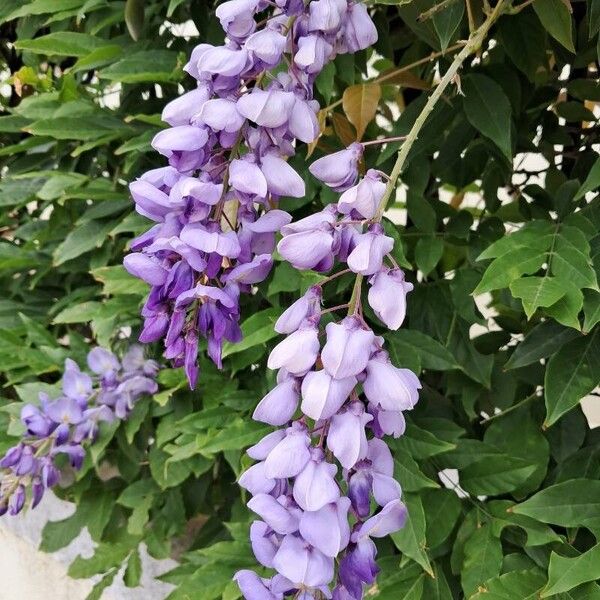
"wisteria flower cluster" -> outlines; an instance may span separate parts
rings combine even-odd
[[[117,419],[126,419],[140,397],[147,394],[154,394],[158,388],[156,381],[159,365],[155,361],[145,359],[142,346],[132,346],[120,361],[112,352],[101,347],[95,347],[88,353],[87,362],[92,375],[82,371],[73,360],[67,358],[62,382],[62,393],[54,399],[44,392],[39,394],[40,405],[25,404],[21,412],[21,420],[25,428],[23,439],[15,446],[8,450],[0,462],[0,466],[4,471],[0,484],[0,514],[16,515],[24,508],[29,488],[31,508],[35,508],[41,500],[45,491],[61,481],[61,462],[66,460],[75,471],[81,469],[86,453],[86,445],[93,444],[98,434],[100,422],[111,422]]]
[[[345,0],[275,0],[230,0],[218,6],[217,15],[227,36],[224,46],[201,44],[194,49],[185,70],[197,80],[197,88],[172,101],[164,109],[163,120],[172,126],[155,136],[152,146],[169,160],[169,166],[149,171],[129,186],[138,212],[157,223],[133,242],[124,263],[128,271],[153,286],[142,311],[144,327],[139,340],[143,342],[165,341],[164,357],[184,367],[192,389],[198,378],[197,359],[200,335],[207,338],[209,356],[220,367],[223,340],[234,342],[241,340],[239,295],[266,278],[271,268],[276,233],[291,221],[290,215],[276,208],[281,197],[302,197],[305,193],[304,181],[286,160],[294,154],[296,141],[313,142],[320,132],[317,120],[318,103],[313,99],[313,84],[321,69],[338,54],[367,48],[377,40],[376,30],[363,3]]]
[[[278,572],[272,579],[263,579],[251,570],[239,571],[235,577],[246,600],[281,600],[286,594],[306,600],[332,597],[336,600],[362,600],[365,585],[374,583],[377,574],[375,538],[383,537],[402,528],[407,517],[399,483],[393,478],[393,459],[383,435],[401,436],[405,429],[404,411],[414,408],[421,385],[413,372],[393,366],[384,347],[384,340],[370,329],[363,317],[359,290],[349,308],[348,315],[339,322],[329,322],[325,328],[325,342],[321,345],[319,323],[324,312],[333,312],[341,307],[322,311],[322,285],[315,285],[283,313],[274,326],[277,332],[288,335],[270,352],[268,367],[278,369],[277,386],[258,403],[253,419],[280,427],[247,451],[250,457],[259,461],[242,474],[239,484],[253,495],[247,506],[261,518],[251,525],[251,543],[258,562]],[[299,269],[331,270],[336,259],[349,267],[323,281],[351,271],[369,280],[368,303],[382,322],[390,329],[399,329],[405,317],[406,295],[412,288],[389,254],[394,241],[384,234],[379,218],[386,191],[383,174],[371,170],[357,183],[357,164],[362,152],[362,145],[354,144],[347,149],[314,162],[310,172],[337,191],[343,192],[338,204],[284,227],[278,248],[281,255]],[[392,262],[392,269],[383,264],[386,257]]]

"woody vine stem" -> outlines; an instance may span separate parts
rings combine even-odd
[[[442,96],[445,90],[455,78],[461,66],[468,57],[480,49],[491,27],[510,5],[510,0],[500,0],[496,6],[490,11],[481,26],[473,31],[463,48],[459,52],[433,92],[412,127],[400,149],[395,163],[388,180],[386,190],[373,220],[377,222],[381,221],[389,200],[395,189],[399,178],[404,168],[407,158],[423,127],[428,117]],[[361,294],[363,275],[357,274],[347,314],[352,314],[356,312]]]

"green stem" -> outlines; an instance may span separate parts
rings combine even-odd
[[[385,193],[381,201],[374,219],[375,222],[381,221],[390,198],[394,192],[399,178],[406,164],[408,156],[422,129],[427,119],[442,96],[449,84],[453,82],[460,68],[466,59],[473,53],[479,50],[485,38],[491,27],[509,5],[509,0],[499,0],[498,4],[494,7],[480,27],[471,34],[467,42],[455,57],[452,63],[427,101],[423,109],[417,118],[400,149],[398,155],[387,184]],[[354,314],[359,303],[363,278],[359,273],[356,279],[349,306],[349,314]]]

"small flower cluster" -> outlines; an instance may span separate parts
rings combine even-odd
[[[61,456],[66,458],[74,470],[81,469],[85,456],[85,444],[94,442],[97,436],[100,422],[110,422],[116,419],[126,419],[137,401],[142,395],[155,393],[159,389],[155,380],[159,367],[154,360],[145,360],[141,346],[132,346],[120,362],[114,354],[103,348],[97,347],[88,352],[87,363],[93,375],[82,372],[74,361],[67,359],[62,380],[62,394],[52,400],[45,392],[39,395],[40,407],[28,404],[22,408],[21,419],[26,431],[21,442],[10,449],[0,461],[0,467],[5,470],[0,485],[0,515],[7,512],[12,515],[19,513],[25,505],[28,486],[30,490],[30,505],[33,509],[39,504],[45,491],[58,483],[61,478],[60,462]]]
[[[324,346],[319,341],[323,284],[314,286],[282,314],[275,326],[276,331],[287,335],[270,353],[268,367],[278,369],[277,386],[260,401],[252,418],[276,426],[282,426],[247,451],[250,457],[259,461],[242,474],[239,484],[253,495],[247,506],[261,518],[250,526],[251,543],[258,562],[278,572],[272,579],[263,579],[249,569],[236,573],[236,580],[246,600],[280,600],[287,594],[306,600],[332,597],[336,600],[362,600],[365,585],[374,583],[378,571],[374,538],[383,537],[402,528],[407,517],[399,483],[393,478],[393,459],[383,435],[401,436],[405,428],[403,411],[413,409],[421,386],[414,372],[393,366],[382,341],[364,321],[359,292],[344,319],[326,324]],[[383,266],[394,244],[378,222],[380,207],[386,192],[382,174],[371,170],[357,183],[357,165],[363,147],[356,143],[347,149],[314,162],[310,172],[343,194],[337,204],[284,228],[278,252],[299,269],[330,270],[336,258],[350,267],[325,280],[349,271],[369,278],[368,303],[389,329],[398,329],[405,318],[406,294],[412,290],[400,269]]]
[[[227,36],[224,46],[198,45],[184,69],[199,82],[196,88],[166,105],[162,119],[172,127],[155,136],[152,146],[169,160],[169,166],[148,172],[129,186],[138,212],[157,223],[133,242],[124,263],[126,270],[153,286],[142,311],[144,327],[139,340],[145,343],[164,340],[165,356],[177,366],[184,366],[192,389],[198,378],[197,354],[200,334],[208,340],[208,355],[220,367],[223,340],[234,342],[241,340],[239,295],[266,278],[271,268],[276,232],[292,220],[288,214],[276,208],[281,196],[302,197],[305,193],[304,181],[286,160],[295,153],[295,141],[313,142],[320,132],[317,120],[318,103],[313,99],[313,84],[320,70],[338,54],[367,48],[377,40],[377,33],[364,5],[353,0],[228,0],[217,7],[217,15]],[[271,11],[258,24],[257,19],[267,9]]]

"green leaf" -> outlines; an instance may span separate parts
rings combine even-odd
[[[588,334],[600,320],[600,293],[594,290],[588,290],[590,289],[584,291],[584,298],[583,307],[585,319],[584,318],[583,333]]]
[[[408,511],[408,518],[404,527],[399,531],[391,535],[392,540],[398,549],[404,554],[419,564],[428,574],[433,575],[433,571],[428,557],[425,551],[426,545],[426,529],[425,516],[422,503],[420,497],[415,494],[406,494],[405,501]]]
[[[545,30],[571,52],[575,52],[572,35],[572,23],[571,16],[566,4],[561,0],[537,0],[533,3],[533,7]]]
[[[220,431],[214,435],[207,435],[205,438],[199,439],[198,450],[204,453],[210,454],[227,450],[238,449],[243,449],[257,442],[269,432],[270,428],[262,424],[247,421],[240,418],[232,423],[229,427]]]
[[[426,519],[426,532],[427,546],[432,549],[436,548],[446,541],[452,532],[456,524],[461,513],[462,507],[461,501],[457,495],[453,490],[445,489],[438,489],[434,490],[427,490],[422,495],[423,506]]]
[[[114,223],[101,223],[97,221],[89,221],[80,226],[73,229],[56,249],[53,254],[53,261],[55,266],[58,266],[96,248],[101,247],[106,240],[109,232],[113,228]]]
[[[405,433],[402,437],[390,443],[407,451],[413,458],[418,460],[427,458],[453,450],[457,446],[439,439],[431,433],[411,423],[408,423]]]
[[[548,582],[540,596],[544,598],[570,590],[583,583],[600,579],[600,543],[579,556],[574,558],[563,557],[552,551],[550,558],[550,562],[548,570]]]
[[[415,250],[415,261],[417,265],[422,272],[424,276],[428,276],[436,266],[443,255],[444,247],[443,241],[439,238],[435,237],[421,237],[417,243]]]
[[[598,158],[590,170],[585,180],[575,195],[574,201],[580,200],[582,198],[589,192],[597,191],[600,186],[600,158]],[[600,2],[596,3],[600,6]]]
[[[546,260],[546,252],[533,248],[518,247],[514,251],[508,252],[493,260],[486,270],[481,281],[473,293],[476,295],[498,289],[507,287],[515,280],[525,274],[530,274],[535,272],[543,265]]]
[[[590,0],[588,3],[588,22],[589,20],[588,35],[589,39],[593,38],[600,30],[600,0]]]
[[[562,415],[578,405],[579,401],[595,388],[600,382],[600,343],[599,328],[589,335],[580,337],[569,342],[550,358],[546,371],[545,380],[545,399],[547,414],[545,425],[549,426],[556,422]]]
[[[179,5],[183,4],[186,0],[170,0],[169,5],[167,11],[167,17],[171,17]]]
[[[459,27],[463,17],[465,7],[464,3],[459,1],[452,4],[445,9],[438,12],[432,17],[433,24],[440,41],[441,49],[445,51],[453,37]]]
[[[439,488],[438,484],[423,473],[416,462],[407,451],[402,448],[397,447],[394,451],[394,470],[397,480],[402,482],[402,489],[408,492],[416,492],[424,489]]]
[[[35,121],[26,127],[26,131],[37,136],[48,136],[60,140],[74,140],[85,141],[102,139],[107,136],[118,136],[127,134],[130,129],[117,119],[104,115],[91,115],[86,118],[65,116],[57,117]]]
[[[494,577],[486,581],[479,592],[469,598],[471,600],[517,600],[534,600],[539,597],[538,593],[546,581],[545,574],[538,568],[529,570],[512,571],[499,576]]]
[[[66,519],[59,521],[49,521],[43,529],[40,547],[45,552],[54,552],[66,546],[79,534],[83,527],[87,527],[90,534],[94,540],[98,541],[107,525],[113,510],[114,499],[111,494],[96,490],[82,496],[78,502],[76,512]]]
[[[88,34],[65,31],[48,34],[32,39],[17,40],[15,44],[16,48],[40,54],[51,55],[73,56],[80,57],[85,56],[97,50],[106,45],[105,41],[94,36]]]
[[[112,567],[119,566],[127,556],[131,548],[129,543],[125,542],[113,543],[104,542],[96,547],[94,555],[90,558],[83,558],[79,555],[69,567],[68,573],[71,577],[78,578],[88,578],[99,573],[103,573],[107,571]]]
[[[68,10],[74,8],[79,8],[84,2],[84,0],[35,0],[24,6],[18,8],[5,17],[4,20],[8,21],[20,17],[25,17]]]
[[[543,489],[521,504],[516,505],[513,509],[515,513],[525,515],[542,522],[567,527],[583,527],[596,528],[600,527],[600,481],[585,479],[572,479]]]
[[[142,572],[142,565],[139,550],[136,548],[130,555],[128,559],[126,569],[123,576],[125,586],[131,588],[138,587],[140,584]]]
[[[143,30],[145,17],[144,0],[127,0],[126,2],[124,16],[125,14],[125,23],[132,39],[136,42],[140,37]]]
[[[465,95],[464,100],[464,107],[467,118],[472,125],[498,146],[505,156],[510,160],[512,156],[511,129],[511,105],[501,86],[489,77],[476,73],[471,73],[462,79],[462,88]]]
[[[577,332],[572,329],[563,327],[563,326],[551,320],[547,320],[537,325],[528,333],[523,341],[516,346],[515,350],[505,365],[503,369],[517,369],[540,361],[541,359],[549,357],[557,351],[565,344],[578,336]]]
[[[177,65],[177,53],[169,50],[147,50],[134,53],[99,71],[99,77],[113,81],[125,83],[155,82],[157,83],[174,81],[178,78],[174,71]]]
[[[531,464],[521,458],[505,455],[481,460],[473,463],[460,472],[460,484],[463,489],[475,495],[498,495],[510,492],[516,489],[528,479],[536,469],[536,465]]]
[[[258,345],[263,345],[268,341],[279,335],[274,329],[274,325],[281,313],[281,309],[271,308],[259,312],[251,316],[243,322],[241,326],[243,337],[242,341],[238,343],[224,343],[222,356],[225,358],[229,356],[243,351]]]
[[[510,289],[513,296],[522,300],[523,306],[528,319],[531,319],[538,307],[547,307],[553,305],[566,294],[566,290],[556,278],[546,276],[544,277],[526,277],[515,280],[510,285]]]
[[[473,594],[489,579],[500,574],[503,554],[500,539],[494,535],[491,525],[483,525],[477,528],[467,540],[464,547],[464,557],[461,575],[461,584],[467,599]]]
[[[57,324],[64,323],[85,323],[91,321],[95,314],[102,306],[101,302],[89,301],[67,307],[54,317],[53,322]]]
[[[449,350],[443,346],[435,339],[419,331],[411,329],[401,329],[386,336],[387,342],[393,346],[398,356],[417,354],[423,368],[441,371],[452,370],[459,368],[459,366]]]

